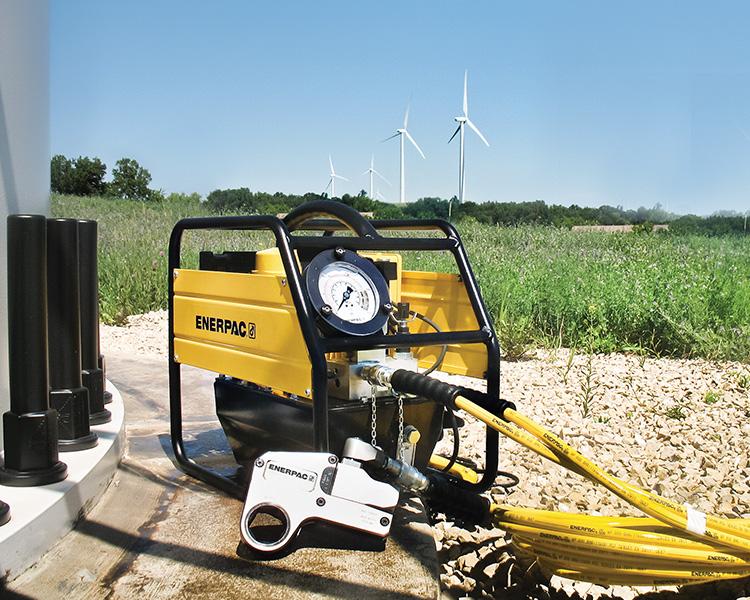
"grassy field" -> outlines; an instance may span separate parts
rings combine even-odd
[[[596,352],[626,351],[657,355],[694,356],[750,362],[750,238],[731,237],[711,238],[662,234],[622,234],[576,233],[548,227],[501,228],[466,222],[458,224],[486,301],[492,313],[506,356],[518,357],[531,345],[575,347]],[[128,315],[166,307],[166,252],[170,230],[178,218],[208,214],[200,204],[183,201],[154,204],[98,198],[53,197],[53,215],[97,219],[100,224],[100,285],[103,321],[120,324]],[[184,264],[196,264],[198,250],[256,249],[268,246],[270,238],[262,234],[237,235],[196,234],[185,240]],[[406,267],[429,270],[452,270],[450,256],[429,255],[416,253],[405,256]]]

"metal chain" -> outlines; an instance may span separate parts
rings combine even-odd
[[[399,393],[397,393],[398,411],[398,431],[397,456],[400,461],[403,461],[403,444],[405,443],[404,436],[404,409],[403,396]]]
[[[377,411],[376,396],[373,388],[370,399],[371,403],[371,444],[373,447],[377,446]]]

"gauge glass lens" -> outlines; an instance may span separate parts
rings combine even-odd
[[[328,265],[321,270],[318,281],[319,291],[324,303],[331,307],[333,314],[345,321],[353,323],[366,323],[375,317],[378,311],[379,303],[379,296],[374,284],[369,277],[356,266],[343,262],[335,262]]]

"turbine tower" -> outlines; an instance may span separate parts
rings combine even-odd
[[[373,195],[374,191],[374,175],[376,175],[389,185],[390,185],[387,179],[376,170],[374,168],[374,155],[371,155],[371,163],[369,169],[362,173],[362,175],[369,174],[369,199],[376,199]]]
[[[468,96],[467,87],[468,71],[465,71],[463,96],[463,115],[453,118],[459,125],[449,140],[449,144],[459,133],[459,191],[458,198],[460,203],[464,201],[465,185],[465,125],[468,125],[489,148],[489,143],[480,131],[468,117]],[[451,210],[451,203],[449,203],[449,218]]]
[[[396,130],[396,133],[382,141],[386,141],[398,136],[400,137],[400,203],[405,203],[405,181],[404,158],[404,135],[412,143],[424,160],[425,156],[420,147],[409,133],[407,128],[408,124],[409,110],[408,104],[407,106],[404,118],[403,127]]]
[[[344,181],[350,181],[345,177],[341,176],[335,173],[335,170],[332,162],[332,158],[329,153],[329,160],[330,172],[329,174],[330,178],[326,187],[323,192],[324,194],[330,187],[331,191],[331,198],[335,198],[335,180],[340,179]]]

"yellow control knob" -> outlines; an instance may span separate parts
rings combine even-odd
[[[421,437],[420,432],[416,428],[412,428],[411,431],[406,431],[406,441],[412,445],[417,444]]]

